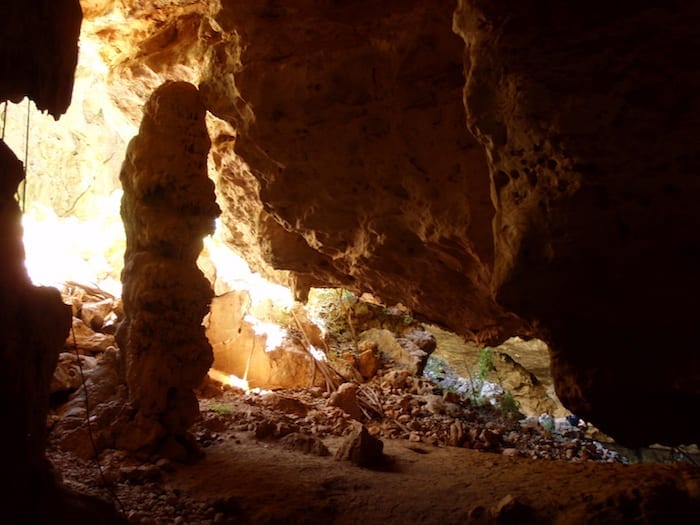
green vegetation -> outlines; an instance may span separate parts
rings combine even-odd
[[[226,405],[216,403],[212,403],[209,407],[209,409],[221,415],[230,415],[232,412],[232,408]]]
[[[481,351],[478,362],[478,368],[476,376],[480,381],[484,381],[492,372],[496,370],[493,353],[489,347],[484,347]]]
[[[521,415],[519,411],[520,407],[519,403],[514,397],[512,393],[503,388],[502,382],[497,373],[497,368],[495,362],[495,355],[489,347],[484,347],[479,354],[476,373],[472,376],[468,366],[465,365],[470,377],[469,378],[472,385],[470,392],[470,398],[473,404],[477,406],[483,405],[490,402],[481,395],[483,384],[494,372],[496,376],[496,382],[505,392],[497,399],[496,406],[505,417],[518,417]]]
[[[353,331],[352,322],[352,312],[359,299],[350,291],[340,288],[312,288],[309,293],[306,308],[312,318],[324,326],[329,333],[341,340],[348,339],[348,335],[351,336]]]
[[[519,418],[521,415],[519,411],[520,407],[519,403],[513,396],[511,392],[505,391],[498,401],[498,407],[504,416],[509,417]]]

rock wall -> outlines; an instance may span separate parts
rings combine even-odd
[[[6,423],[0,435],[0,447],[8,452],[3,467],[4,488],[0,494],[0,522],[16,524],[74,523],[83,524],[97,521],[107,524],[123,523],[106,503],[87,497],[73,495],[60,486],[45,455],[49,386],[55,366],[71,325],[71,308],[63,303],[57,289],[32,286],[24,266],[24,250],[22,242],[21,212],[15,198],[17,187],[24,177],[24,167],[4,141],[0,141],[0,334],[0,408]],[[38,106],[58,118],[70,103],[73,74],[77,57],[77,38],[81,21],[81,12],[77,0],[43,1],[5,1],[0,22],[0,101],[20,99],[28,95]]]
[[[700,400],[700,363],[691,347],[700,286],[695,268],[700,251],[697,231],[698,161],[694,140],[700,113],[695,65],[697,5],[683,1],[562,3],[549,0],[460,0],[342,3],[313,0],[281,2],[221,0],[208,6],[196,1],[141,2],[130,10],[132,20],[154,24],[136,27],[113,60],[113,76],[136,84],[135,96],[116,88],[126,110],[137,106],[164,77],[199,80],[205,106],[220,118],[213,153],[233,244],[251,246],[251,260],[293,272],[300,295],[312,284],[339,284],[407,305],[419,315],[488,343],[523,330],[522,318],[534,322],[550,344],[558,396],[572,410],[626,444],[700,441],[692,416]],[[69,55],[45,43],[74,27],[57,14],[48,28],[45,18],[24,15],[14,1],[2,20],[3,52],[0,98],[17,98],[30,91],[55,116],[69,100],[64,69]],[[94,13],[109,12],[109,1],[90,1]],[[40,29],[28,47],[16,37]],[[114,27],[97,32],[107,39],[121,37]],[[168,21],[168,5],[183,19]]]
[[[464,98],[469,128],[487,149],[495,207],[493,287],[497,301],[524,317],[539,320],[548,333],[557,393],[567,408],[589,420],[620,441],[630,443],[699,441],[698,427],[689,416],[700,404],[700,357],[692,348],[700,292],[698,214],[700,160],[695,142],[700,119],[700,80],[695,63],[700,37],[693,22],[700,13],[697,5],[685,2],[588,2],[571,4],[541,0],[527,2],[462,0],[454,17],[455,29],[464,38],[468,53]]]
[[[294,389],[314,386],[325,387],[324,378],[311,352],[301,339],[308,336],[312,343],[322,347],[322,343],[313,331],[318,328],[301,317],[300,324],[305,334],[298,338],[290,337],[289,328],[280,326],[282,315],[289,316],[275,311],[271,304],[253,307],[249,292],[242,290],[218,295],[212,301],[209,315],[205,320],[206,334],[213,350],[214,361],[209,376],[226,383],[228,375],[233,375],[242,380],[252,389]],[[270,334],[269,329],[277,329]]]
[[[2,47],[0,51],[0,100],[9,100],[17,102],[27,95],[42,110],[46,110],[57,119],[65,112],[71,101],[74,73],[77,62],[78,40],[82,18],[82,11],[78,0],[7,0],[3,5],[3,12],[0,18],[0,33],[2,37]]]
[[[0,408],[7,423],[0,437],[0,446],[11,452],[5,464],[4,473],[11,481],[0,497],[2,508],[0,515],[14,523],[44,519],[56,509],[54,499],[58,493],[45,453],[46,435],[46,418],[48,410],[49,384],[61,350],[69,331],[71,315],[70,307],[62,303],[60,295],[56,289],[32,287],[23,265],[24,253],[21,238],[21,213],[14,196],[18,184],[24,177],[22,164],[5,144],[0,141],[0,255],[0,331],[2,338],[0,349]]]
[[[391,304],[401,301],[418,313],[470,333],[497,335],[519,324],[491,299],[489,288],[493,252],[491,226],[494,210],[490,198],[488,170],[483,149],[466,130],[461,94],[463,84],[463,42],[451,31],[452,2],[359,2],[343,5],[318,0],[277,3],[223,1],[210,24],[214,31],[200,86],[208,109],[234,126],[235,135],[217,145],[216,154],[220,159],[241,158],[255,178],[262,207],[255,231],[265,257],[276,268],[294,272],[300,297],[309,286],[336,284],[376,294]],[[235,194],[225,188],[251,186],[231,169],[220,175],[224,194]],[[224,221],[235,231],[238,215],[224,213]],[[241,210],[242,204],[223,202],[224,209]]]
[[[214,185],[207,175],[207,159],[210,143],[206,128],[205,111],[196,88],[187,82],[167,82],[153,92],[144,109],[144,116],[138,135],[130,142],[120,176],[124,190],[121,212],[126,232],[127,244],[122,275],[125,319],[117,333],[117,340],[126,360],[126,379],[131,407],[135,410],[133,435],[121,443],[134,451],[150,447],[175,458],[186,458],[191,444],[187,438],[187,430],[200,412],[193,389],[200,385],[213,361],[212,349],[205,335],[202,320],[207,313],[213,293],[210,284],[195,263],[203,247],[203,237],[214,232],[214,220],[221,213],[215,201]]]

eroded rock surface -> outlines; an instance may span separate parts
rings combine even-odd
[[[0,33],[2,37],[2,59],[0,63],[0,101],[9,100],[17,102],[26,96],[33,100],[39,109],[47,111],[57,119],[65,112],[71,101],[74,76],[78,55],[78,39],[82,18],[82,13],[79,0],[6,0],[3,4],[3,13],[0,19]]]
[[[245,291],[232,291],[213,298],[209,315],[205,321],[206,335],[212,347],[214,360],[210,374],[226,382],[226,376],[234,375],[251,388],[273,389],[282,388],[303,388],[315,385],[323,387],[323,377],[317,370],[317,365],[306,344],[299,340],[301,336],[294,338],[290,337],[288,328],[279,326],[273,316],[271,308],[267,315],[260,315],[264,320],[256,318],[252,315],[253,309],[249,292]],[[307,324],[307,330],[311,327]]]
[[[221,180],[222,187],[250,187],[249,179],[236,179],[234,155],[243,160],[255,179],[263,209],[256,232],[269,264],[294,272],[300,297],[308,286],[338,284],[377,294],[391,304],[399,300],[414,310],[467,332],[502,331],[511,320],[490,297],[489,284],[492,258],[491,221],[493,214],[485,152],[466,130],[461,95],[464,80],[462,58],[464,45],[451,29],[452,3],[393,2],[379,6],[373,2],[355,2],[346,6],[321,2],[286,2],[277,6],[261,1],[245,2],[223,1],[214,21],[219,41],[212,46],[200,85],[208,108],[219,117],[232,123],[237,135],[218,142],[216,153],[222,165],[232,166]],[[236,215],[223,215],[226,224],[236,223]],[[243,209],[240,202],[224,205],[225,209]]]
[[[308,286],[339,284],[408,305],[414,312],[476,339],[493,343],[522,326],[505,309],[539,323],[552,351],[557,394],[567,407],[618,439],[632,443],[699,441],[692,414],[700,399],[698,354],[690,349],[698,302],[697,172],[698,82],[695,66],[697,6],[676,1],[652,7],[650,2],[608,4],[595,0],[582,7],[545,1],[480,0],[335,4],[317,1],[211,3],[211,20],[201,1],[143,2],[125,9],[132,22],[94,31],[113,46],[104,50],[117,105],[134,119],[143,100],[167,77],[200,83],[206,107],[217,115],[213,163],[219,172],[218,190],[233,246],[251,246],[249,257],[259,268],[291,270],[301,296]],[[18,60],[0,82],[0,95],[16,98],[28,90],[13,92],[2,82],[48,78],[67,51],[32,61]],[[90,17],[108,13],[114,2],[84,2]],[[45,76],[29,77],[22,67],[33,67],[46,60]],[[50,93],[65,97],[65,82]],[[12,38],[21,22],[1,33]],[[15,6],[2,22],[17,18]]]
[[[462,0],[455,15],[455,31],[462,35],[468,48],[467,79],[464,96],[469,128],[487,149],[496,212],[494,220],[495,261],[492,285],[499,303],[523,316],[540,321],[548,333],[557,395],[567,407],[625,443],[697,441],[700,435],[692,416],[700,402],[700,357],[692,350],[699,300],[697,201],[700,194],[700,164],[695,145],[700,116],[700,83],[694,55],[700,41],[693,21],[700,13],[698,5],[673,2],[663,5],[647,2],[614,4],[596,1],[578,5],[537,2]]]
[[[157,447],[173,439],[180,445],[186,446],[186,431],[198,414],[197,401],[192,389],[201,383],[213,360],[211,347],[205,335],[202,320],[208,311],[213,292],[209,283],[196,264],[204,236],[213,232],[215,219],[220,212],[214,198],[214,185],[207,176],[207,156],[210,144],[205,123],[205,110],[196,87],[186,82],[168,82],[157,89],[149,99],[138,135],[131,141],[121,175],[124,192],[122,212],[127,238],[124,269],[122,274],[125,320],[117,332],[117,340],[126,360],[126,380],[129,390],[129,402],[139,417],[152,422],[149,430],[141,429],[143,443],[131,442],[134,447]]]

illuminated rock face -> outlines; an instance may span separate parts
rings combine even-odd
[[[214,18],[218,32],[202,74],[201,89],[208,109],[233,124],[236,136],[216,144],[215,155],[227,172],[219,174],[223,196],[259,198],[263,207],[256,233],[269,265],[294,272],[300,296],[306,286],[336,284],[377,295],[391,304],[400,300],[416,312],[468,333],[497,337],[522,324],[509,316],[491,299],[489,287],[493,251],[491,226],[494,210],[490,199],[489,176],[483,149],[466,129],[462,100],[464,43],[451,31],[452,1],[356,2],[349,4],[291,1],[272,7],[268,1],[223,1]],[[251,190],[244,196],[240,188],[251,185],[235,173],[235,158],[243,159],[259,186],[259,197]],[[232,231],[241,217],[226,213],[222,218]],[[242,210],[244,204],[224,201],[225,210]]]
[[[169,82],[156,89],[147,102],[139,134],[130,142],[121,174],[123,189],[122,212],[127,238],[124,269],[122,275],[125,319],[116,336],[126,360],[126,378],[131,406],[135,409],[138,431],[144,442],[137,439],[126,440],[131,448],[162,447],[160,453],[179,458],[189,447],[185,432],[199,414],[197,401],[192,389],[200,384],[214,359],[201,322],[207,312],[213,294],[209,282],[196,265],[204,236],[214,232],[214,221],[220,212],[215,200],[213,184],[207,175],[207,156],[210,144],[205,123],[205,110],[195,86],[184,82]]]
[[[201,87],[209,108],[236,128],[235,151],[260,183],[260,197],[269,219],[263,240],[275,265],[296,272],[301,284],[334,281],[408,304],[415,311],[462,333],[493,341],[504,334],[488,328],[505,319],[494,301],[522,317],[538,322],[541,334],[551,345],[557,391],[567,407],[628,444],[700,440],[692,413],[700,403],[700,355],[690,349],[698,306],[698,159],[693,142],[699,122],[698,77],[690,51],[698,44],[693,25],[697,8],[645,8],[643,3],[611,7],[595,0],[582,8],[548,2],[462,1],[454,14],[454,2],[353,3],[345,7],[324,2],[288,2],[273,7],[267,2],[223,2],[216,19],[225,36],[214,48]]]
[[[249,292],[241,290],[228,292],[213,299],[208,317],[205,322],[207,337],[213,349],[214,361],[212,366],[214,379],[226,381],[231,374],[240,379],[237,386],[244,385],[248,388],[277,389],[283,388],[292,389],[313,386],[325,387],[323,375],[317,371],[317,366],[312,355],[302,343],[294,341],[286,335],[288,330],[269,320],[261,321],[254,317],[247,317],[246,313],[251,311],[252,306]],[[267,309],[259,306],[254,314],[266,319],[273,316],[260,315]],[[307,323],[304,325],[300,324],[307,338],[312,326]],[[322,345],[311,334],[312,344]]]

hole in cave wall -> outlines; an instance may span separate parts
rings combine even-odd
[[[107,124],[101,119],[88,122],[84,107],[99,103],[87,101],[91,92],[81,90],[77,81],[76,101],[59,125],[46,115],[39,113],[31,103],[9,104],[6,111],[5,139],[14,150],[22,150],[27,143],[27,177],[17,196],[23,209],[23,236],[27,271],[34,284],[52,286],[63,290],[66,302],[73,303],[75,316],[83,317],[78,334],[79,339],[99,339],[86,344],[93,350],[104,350],[108,342],[90,332],[91,328],[98,332],[106,331],[113,335],[115,318],[124,315],[119,304],[121,289],[120,276],[123,265],[125,235],[120,213],[122,191],[118,173],[125,154],[129,133],[137,134],[137,127],[124,118],[118,133],[113,129],[103,131]],[[294,303],[289,288],[269,282],[251,270],[246,262],[225,244],[222,224],[217,220],[216,233],[204,240],[205,246],[198,263],[218,297],[235,292],[241,299],[215,297],[214,315],[221,311],[232,318],[234,325],[222,327],[220,318],[215,319],[212,338],[223,338],[212,343],[230,348],[230,337],[222,335],[234,330],[269,351],[281,345],[283,331],[269,320]],[[242,301],[239,308],[230,311],[235,299]],[[114,310],[108,310],[103,301],[109,301]],[[210,325],[211,312],[204,321]]]

